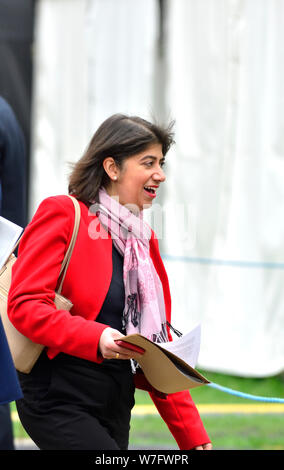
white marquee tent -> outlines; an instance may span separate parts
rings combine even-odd
[[[206,369],[244,376],[258,377],[276,374],[284,370],[284,234],[284,160],[283,45],[284,0],[168,0],[165,4],[164,26],[161,37],[159,2],[152,0],[38,0],[34,54],[35,66],[33,112],[33,141],[30,202],[30,217],[45,196],[67,192],[68,163],[80,157],[97,126],[107,117],[116,112],[135,114],[151,119],[152,115],[176,120],[176,145],[169,153],[166,166],[167,180],[158,202],[163,205],[166,222],[160,245],[169,277],[173,302],[172,324],[185,332],[201,322],[202,340],[198,366]]]

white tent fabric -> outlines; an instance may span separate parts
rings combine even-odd
[[[67,192],[68,161],[75,161],[81,156],[94,130],[111,113],[124,112],[150,118],[166,108],[166,115],[176,119],[176,146],[171,150],[167,159],[167,181],[158,202],[163,202],[163,227],[160,243],[169,277],[173,301],[173,325],[185,332],[197,323],[202,325],[201,351],[198,365],[209,370],[255,377],[275,374],[284,369],[284,326],[282,285],[284,280],[283,257],[284,223],[281,215],[284,199],[283,185],[284,167],[283,112],[281,88],[283,72],[282,50],[284,7],[283,0],[168,0],[164,68],[157,69],[158,2],[153,0],[43,0],[38,1],[35,49],[35,77],[30,216],[44,197]],[[149,219],[155,215],[154,209],[148,215]]]
[[[192,232],[189,239],[177,244],[165,242],[163,248],[168,255],[181,256],[180,260],[167,258],[167,269],[174,286],[173,301],[178,327],[185,329],[195,322],[202,322],[202,339],[199,365],[208,369],[249,376],[263,376],[278,373],[284,369],[284,298],[283,294],[284,270],[284,221],[282,214],[284,203],[284,149],[283,126],[284,122],[282,85],[284,72],[282,38],[284,14],[284,2],[259,0],[210,1],[181,0],[169,2],[168,23],[168,88],[166,94],[169,108],[176,121],[176,148],[168,162],[168,189],[165,199],[188,205],[193,216],[190,228]],[[173,211],[171,215],[174,227],[180,227],[180,220]]]
[[[82,0],[69,1],[63,0],[56,1],[47,0],[37,2],[34,50],[34,84],[32,130],[32,150],[30,199],[29,210],[31,216],[40,203],[45,197],[56,194],[66,193],[66,177],[69,171],[68,162],[75,159],[82,154],[87,142],[88,93],[87,84],[86,42],[84,32],[86,2]]]
[[[153,94],[152,90],[157,28],[157,5],[155,0],[116,0],[40,0],[37,5],[34,56],[34,83],[33,125],[32,184],[30,196],[30,215],[32,215],[42,199],[52,194],[65,193],[67,189],[67,175],[70,170],[68,163],[80,159],[92,135],[100,123],[111,114],[118,112],[140,115],[148,119],[153,111]]]

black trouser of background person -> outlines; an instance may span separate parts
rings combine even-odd
[[[14,448],[13,437],[12,425],[10,415],[10,407],[9,403],[5,404],[0,405],[0,450],[15,450]]]

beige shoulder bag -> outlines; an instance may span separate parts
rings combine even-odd
[[[7,314],[7,302],[8,294],[11,282],[12,272],[12,267],[16,259],[14,252],[20,240],[19,239],[16,245],[13,249],[12,253],[0,271],[0,313],[3,325],[15,367],[19,372],[29,373],[36,362],[45,346],[34,343],[28,338],[21,334],[13,325],[10,321]],[[75,221],[71,240],[60,270],[59,279],[62,276],[60,284],[56,292],[54,302],[57,309],[62,309],[70,311],[73,305],[70,301],[61,295],[62,286],[71,257],[78,233],[80,221],[80,207],[78,202],[73,196],[68,196],[73,200],[75,211]]]

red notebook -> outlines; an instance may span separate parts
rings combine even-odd
[[[138,353],[143,354],[144,354],[145,350],[144,349],[140,347],[122,340],[115,340],[116,344],[118,344],[120,346]]]

